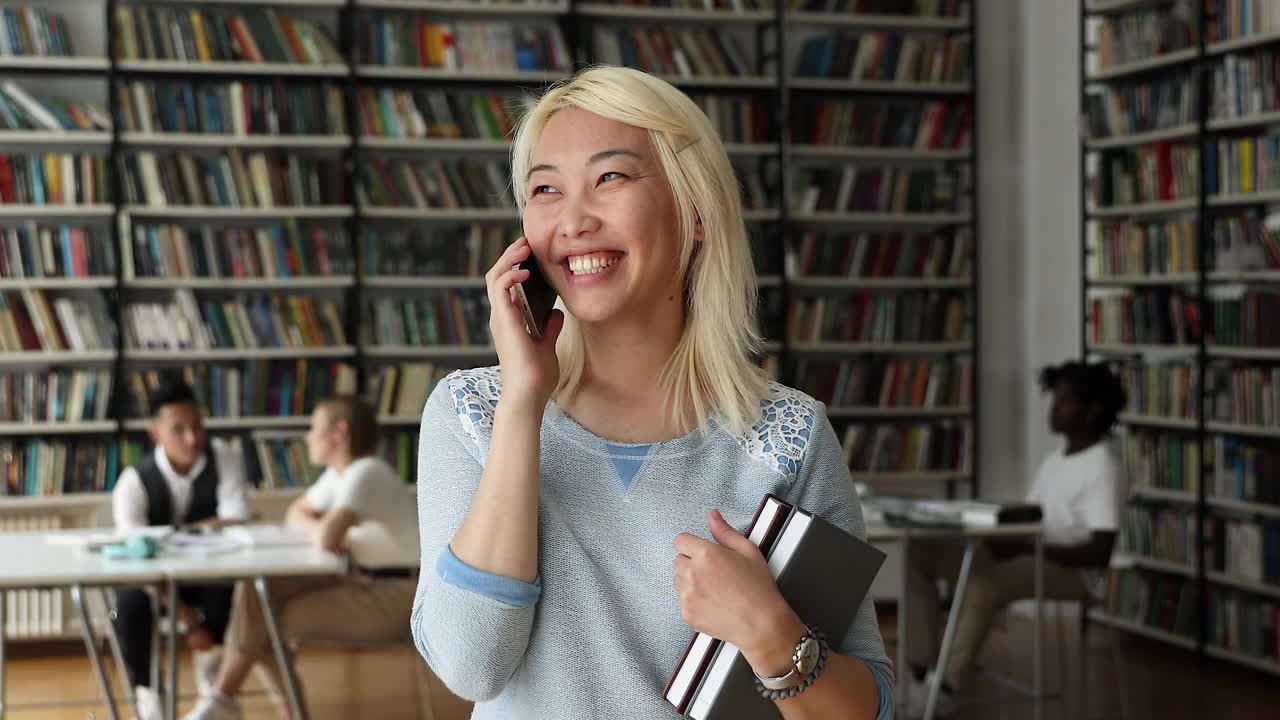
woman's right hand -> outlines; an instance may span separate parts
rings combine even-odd
[[[531,257],[532,251],[527,238],[521,237],[506,249],[485,276],[491,313],[489,326],[497,352],[502,376],[502,402],[513,401],[540,415],[559,382],[559,365],[554,346],[565,321],[559,309],[553,311],[543,336],[537,340],[529,335],[525,327],[522,311],[514,293],[514,285],[529,278],[529,270],[513,268]]]

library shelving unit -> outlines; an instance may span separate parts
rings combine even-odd
[[[1149,1],[1085,2],[1080,13],[1082,236],[1083,277],[1081,342],[1087,357],[1108,359],[1121,371],[1130,399],[1118,433],[1128,496],[1105,604],[1093,616],[1116,627],[1210,657],[1280,675],[1273,628],[1280,603],[1280,466],[1280,418],[1272,392],[1280,361],[1272,304],[1280,263],[1271,208],[1280,198],[1266,165],[1275,160],[1280,103],[1261,70],[1280,49],[1270,3]]]
[[[76,345],[13,345],[0,325],[0,377],[43,373],[27,381],[77,398],[76,414],[0,417],[0,449],[36,446],[34,482],[0,492],[0,528],[100,523],[114,473],[144,449],[145,391],[164,369],[185,371],[208,403],[210,432],[241,443],[252,475],[264,479],[253,500],[261,508],[281,508],[310,477],[299,443],[314,396],[336,388],[355,389],[374,402],[386,430],[384,454],[411,482],[421,405],[432,385],[449,369],[493,363],[482,275],[501,248],[520,233],[507,182],[511,127],[528,96],[593,61],[633,64],[666,77],[696,100],[720,131],[739,174],[761,289],[764,363],[773,375],[824,400],[849,450],[851,479],[903,492],[976,494],[977,193],[974,180],[974,24],[969,1],[920,2],[928,10],[887,16],[825,11],[826,3],[674,3],[669,7],[569,0],[213,0],[45,0],[27,5],[61,13],[78,50],[100,45],[86,57],[14,57],[0,37],[0,143],[6,151],[75,154],[59,178],[103,170],[80,182],[103,190],[88,203],[15,202],[10,181],[30,177],[0,166],[0,228],[51,229],[50,242],[69,242],[66,273],[0,273],[0,321],[14,300],[48,306],[49,320],[110,319],[114,332],[93,350]],[[15,124],[8,75],[36,78],[60,95],[100,106],[96,125],[74,130]],[[68,476],[65,467],[95,467],[94,477]],[[44,77],[90,84],[62,91]],[[78,159],[88,152],[107,160],[98,167]],[[81,117],[50,101],[47,113]],[[44,103],[44,87],[26,90]]]

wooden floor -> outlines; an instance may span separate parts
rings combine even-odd
[[[1118,633],[1119,667],[1108,649],[1105,628],[1092,627],[1083,686],[1076,631],[1068,626],[1068,701],[1058,698],[1046,702],[1044,720],[1096,720],[1100,718],[1160,719],[1165,720],[1215,718],[1249,720],[1280,717],[1280,677],[1215,662],[1200,668],[1189,653]],[[451,695],[408,650],[346,651],[316,649],[304,651],[297,660],[314,717],[318,720],[350,718],[461,720],[470,716],[469,705]],[[33,648],[10,644],[7,718],[14,720],[81,720],[104,717],[87,661],[74,645],[59,646],[57,654],[32,657]],[[985,666],[1004,672],[1027,673],[1029,668],[1030,625],[1011,619],[1006,627],[996,630],[983,656]],[[986,702],[965,706],[961,720],[1013,720],[1033,717],[1030,704],[1014,700],[994,681],[978,676],[963,694],[985,697]],[[260,691],[242,697],[246,718],[274,720],[273,707]],[[1055,635],[1051,631],[1046,672],[1050,692],[1060,689]],[[180,709],[191,706],[190,672],[183,672],[185,698]],[[891,615],[884,619],[886,641],[893,642],[893,619]],[[1128,713],[1122,714],[1119,681],[1124,685]],[[1006,702],[990,702],[1004,695]],[[420,672],[415,685],[413,672]]]

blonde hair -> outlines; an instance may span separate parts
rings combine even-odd
[[[681,338],[660,376],[676,427],[685,432],[703,424],[714,412],[728,429],[741,433],[757,418],[765,388],[764,374],[751,362],[761,343],[755,327],[757,291],[754,268],[742,213],[740,187],[721,140],[704,113],[689,97],[663,80],[631,68],[596,65],[552,86],[522,117],[516,130],[512,154],[513,191],[520,211],[524,210],[534,149],[551,115],[570,106],[647,131],[651,146],[671,189],[677,209],[681,264],[678,271],[685,277],[686,322]],[[574,393],[582,381],[587,360],[581,328],[567,311],[566,323],[556,346],[562,372],[554,396],[561,403]],[[694,237],[699,221],[703,236],[700,244]]]

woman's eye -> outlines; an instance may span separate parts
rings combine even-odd
[[[548,194],[555,191],[553,187],[548,185],[540,185],[534,187],[532,191],[532,195],[544,194]]]
[[[622,178],[626,176],[621,173],[611,171],[605,173],[601,175],[599,181],[603,183],[611,180],[617,178]]]

